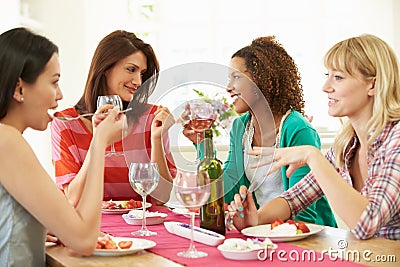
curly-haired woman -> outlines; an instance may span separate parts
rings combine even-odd
[[[234,120],[230,134],[230,147],[227,160],[224,164],[224,202],[230,204],[241,185],[257,184],[256,189],[253,193],[256,205],[261,206],[270,200],[278,196],[301,180],[310,170],[308,166],[301,167],[289,178],[286,174],[285,166],[265,178],[265,174],[271,166],[263,166],[256,168],[250,168],[258,163],[261,157],[249,157],[246,152],[255,147],[289,147],[303,145],[309,145],[320,149],[320,139],[317,132],[304,116],[304,104],[301,78],[295,63],[280,43],[276,41],[274,36],[256,38],[251,44],[240,49],[231,57],[229,73],[229,82],[226,90],[231,94],[235,111],[243,115]],[[336,220],[326,198],[321,198],[296,216],[295,219],[308,222],[337,227]],[[186,126],[182,133],[194,143],[196,143],[195,132]]]
[[[278,196],[285,190],[293,186],[309,172],[309,166],[304,166],[296,170],[290,178],[286,176],[286,165],[265,177],[265,174],[270,166],[264,166],[257,168],[250,168],[259,161],[259,157],[249,157],[243,152],[255,147],[289,147],[301,145],[310,145],[320,149],[320,139],[317,132],[304,116],[304,106],[303,93],[300,74],[294,61],[274,36],[256,38],[250,45],[244,47],[232,55],[230,63],[229,83],[227,89],[234,101],[233,104],[235,111],[244,115],[234,120],[230,136],[230,149],[227,160],[224,165],[225,202],[230,203],[242,184],[247,186],[257,181],[259,187],[253,192],[257,205],[262,206],[269,200]],[[336,222],[326,198],[322,198],[297,215],[295,219],[323,225],[336,226]],[[271,112],[265,112],[266,101]]]

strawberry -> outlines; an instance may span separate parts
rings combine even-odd
[[[291,224],[293,224],[297,226],[295,221],[290,219],[286,221],[286,223]]]
[[[116,249],[118,248],[116,244],[113,240],[108,240],[110,241],[107,241],[105,245],[105,249]]]
[[[304,222],[298,222],[297,225],[297,229],[302,231],[304,233],[309,233],[310,231],[310,230]]]
[[[141,201],[137,201],[133,199],[129,199],[131,200],[127,201],[126,206],[125,208],[128,209],[133,209],[140,208],[142,207],[142,203]]]
[[[122,249],[129,249],[132,245],[132,241],[120,241],[119,243],[118,241],[118,246]]]
[[[284,223],[281,219],[277,218],[271,223],[271,230],[275,227]]]

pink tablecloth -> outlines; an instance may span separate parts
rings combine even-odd
[[[268,266],[287,266],[288,262],[292,266],[331,266],[335,265],[356,267],[357,266],[365,266],[349,261],[343,261],[339,259],[335,261],[331,260],[328,255],[323,255],[318,252],[312,252],[312,256],[310,261],[308,256],[310,251],[305,251],[305,249],[286,243],[277,243],[278,247],[272,257],[263,261],[258,260],[248,261],[238,261],[225,259],[216,247],[209,246],[195,242],[196,249],[209,253],[207,257],[196,259],[188,259],[176,256],[179,251],[187,250],[190,240],[169,233],[165,228],[163,224],[148,226],[149,230],[157,232],[158,236],[146,237],[143,238],[154,241],[158,244],[155,247],[148,250],[154,253],[186,266],[244,266],[260,266],[260,264],[268,264]],[[103,215],[102,220],[101,230],[114,236],[131,237],[130,232],[140,229],[140,226],[127,225],[121,215],[108,215]],[[156,210],[169,214],[165,221],[177,221],[189,223],[189,219],[181,215],[176,215],[164,207],[151,207],[152,212]],[[226,238],[230,238],[237,237],[245,239],[247,237],[236,231],[232,231],[226,233]],[[301,256],[306,254],[305,261]],[[198,220],[195,224],[198,225]]]

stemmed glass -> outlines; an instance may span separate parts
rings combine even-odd
[[[132,187],[138,194],[142,196],[142,207],[143,211],[142,216],[142,226],[140,230],[131,233],[132,235],[139,236],[148,236],[157,235],[157,233],[148,230],[146,224],[146,197],[157,187],[160,177],[157,163],[151,162],[146,163],[140,162],[131,162],[129,169],[129,181]]]
[[[196,134],[196,142],[199,147],[200,143],[200,136],[205,130],[210,128],[215,119],[213,108],[211,104],[198,100],[189,101],[189,120],[190,118],[189,124],[190,128],[194,130]],[[200,150],[198,146],[196,157],[196,160],[190,165],[198,165],[200,162]]]
[[[122,101],[119,95],[99,95],[97,99],[97,108],[107,104],[110,104],[114,106],[117,106],[121,109],[119,110],[123,110],[123,106]],[[104,155],[106,156],[120,156],[124,154],[116,151],[113,143],[112,145],[111,143],[111,150]]]
[[[190,245],[187,251],[183,251],[176,254],[181,257],[190,258],[197,258],[204,257],[208,255],[207,253],[196,250],[194,243],[193,236],[193,230],[195,217],[195,213],[201,206],[205,204],[208,199],[210,195],[210,180],[207,172],[201,172],[201,173],[186,171],[179,171],[175,179],[175,184],[174,182],[176,198],[179,202],[189,210],[190,216],[190,224],[191,234]]]

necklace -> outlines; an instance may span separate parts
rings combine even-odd
[[[252,147],[252,145],[254,137],[254,119],[252,115],[249,121],[246,125],[245,131],[243,135],[242,143],[243,149],[247,147]],[[273,146],[273,147],[278,148],[280,144],[280,135],[283,123],[290,114],[291,114],[292,110],[290,109],[282,116],[278,130],[277,134],[276,132],[275,142]]]

